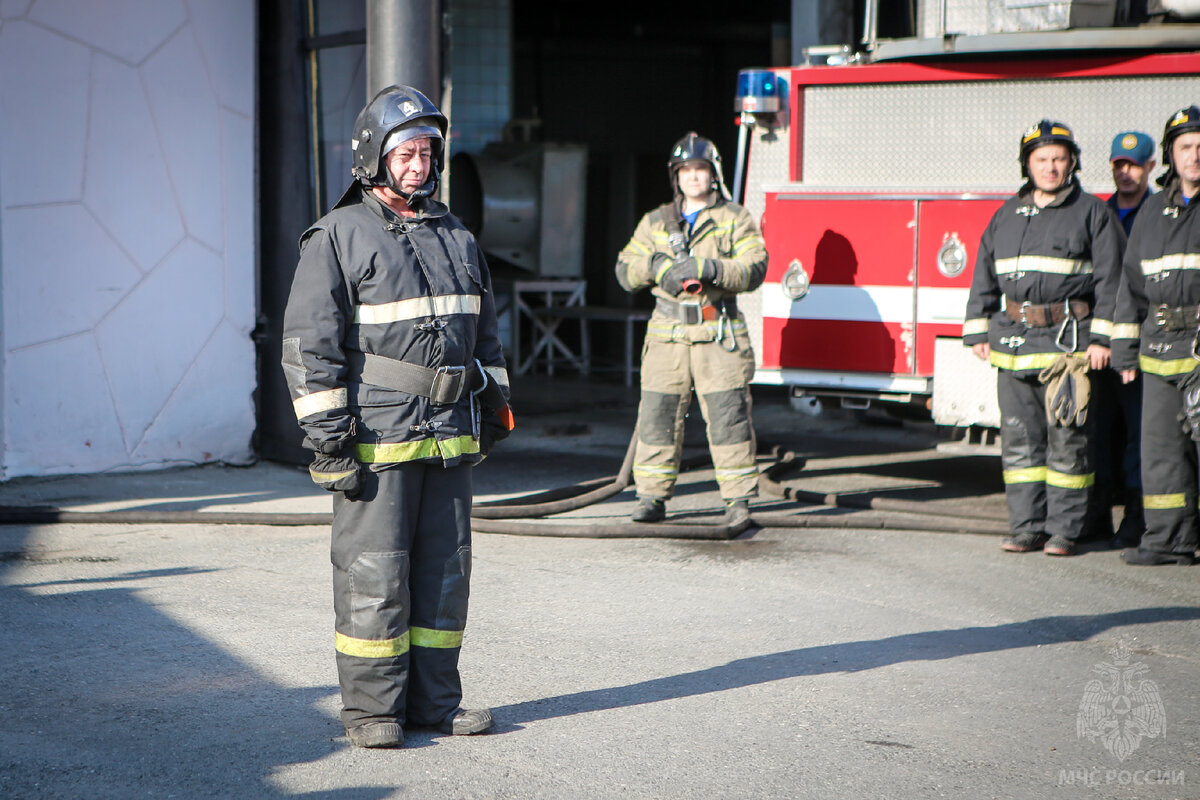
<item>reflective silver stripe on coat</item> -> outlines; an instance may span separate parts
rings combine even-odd
[[[479,315],[481,299],[479,295],[444,295],[433,297],[419,297],[378,305],[360,305],[355,308],[354,323],[359,324],[383,324],[425,317],[461,314],[470,314]]]
[[[1136,323],[1117,323],[1112,326],[1111,339],[1136,339],[1140,338],[1140,325]]]
[[[348,399],[345,387],[308,394],[297,398],[293,402],[293,407],[298,420],[313,414],[325,411],[343,408],[347,406]]]
[[[1147,276],[1173,270],[1200,269],[1200,254],[1194,253],[1178,253],[1165,255],[1156,259],[1145,259],[1141,261],[1142,272]]]
[[[1086,259],[1074,259],[1035,255],[1021,255],[1014,258],[997,259],[994,264],[997,275],[1025,272],[1039,272],[1063,275],[1088,274],[1093,273],[1093,265],[1091,261]]]
[[[506,369],[501,367],[484,367],[484,370],[487,374],[489,378],[499,385],[507,388],[510,387],[508,373]]]

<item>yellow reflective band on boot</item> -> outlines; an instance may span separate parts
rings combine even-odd
[[[1007,470],[1003,470],[1003,483],[1008,484],[1036,483],[1045,482],[1047,469],[1044,467],[1032,467],[1023,469]]]
[[[417,647],[444,649],[461,648],[464,631],[439,630],[412,626],[410,630],[412,646]]]
[[[1145,509],[1163,510],[1184,508],[1187,506],[1185,493],[1172,493],[1170,494],[1145,494],[1143,497],[1143,505]]]
[[[402,655],[408,652],[410,643],[410,633],[406,632],[399,637],[383,640],[374,640],[354,638],[336,631],[335,642],[335,648],[338,652],[352,656],[366,658],[387,658]]]
[[[1158,359],[1143,355],[1139,355],[1139,365],[1143,372],[1163,376],[1171,376],[1189,373],[1198,366],[1196,360],[1190,356],[1182,359]]]
[[[1093,485],[1095,477],[1093,472],[1081,475],[1065,473],[1047,468],[1045,472],[1045,481],[1047,485],[1067,489],[1084,489]]]

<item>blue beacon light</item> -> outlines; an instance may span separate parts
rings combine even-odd
[[[735,105],[735,112],[753,114],[778,112],[780,108],[778,78],[772,70],[748,69],[739,72]]]

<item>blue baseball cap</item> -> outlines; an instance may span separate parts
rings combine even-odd
[[[1117,133],[1112,142],[1110,161],[1127,160],[1141,166],[1154,157],[1155,148],[1153,139],[1147,134],[1136,131]]]

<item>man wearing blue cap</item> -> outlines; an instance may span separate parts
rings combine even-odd
[[[1116,192],[1109,198],[1108,203],[1117,214],[1127,235],[1131,232],[1134,220],[1139,209],[1149,195],[1149,178],[1156,165],[1154,157],[1154,141],[1149,135],[1135,130],[1116,134],[1113,140],[1110,159]]]
[[[1124,510],[1123,519],[1115,533],[1114,544],[1121,548],[1136,547],[1145,529],[1143,507],[1140,458],[1142,389],[1140,373],[1131,383],[1123,383],[1114,371],[1106,369],[1093,374],[1095,418],[1096,513],[1091,532],[1093,536],[1104,538],[1111,534],[1110,504],[1117,479],[1124,479],[1119,494]],[[1141,131],[1126,131],[1117,134],[1112,141],[1110,161],[1115,190],[1107,202],[1120,219],[1126,235],[1130,233],[1139,210],[1150,195],[1149,179],[1156,165],[1154,140]]]

